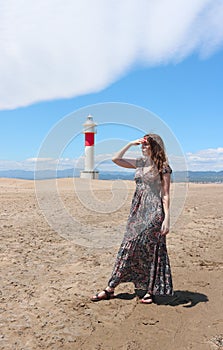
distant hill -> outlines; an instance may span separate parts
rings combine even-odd
[[[223,181],[223,171],[217,171],[219,172],[213,171],[193,171],[183,172],[177,171],[179,172],[173,172],[173,177],[172,177],[174,182],[183,182],[185,181],[197,183],[222,183]]]
[[[18,170],[14,170],[0,171],[0,178],[16,178],[21,179],[34,180],[34,176],[37,179],[65,178],[78,177],[80,176],[80,170],[68,169],[64,170],[60,170],[56,171],[48,170],[41,171],[37,171],[35,175],[33,171]],[[223,183],[223,171],[215,172],[217,171],[191,171],[185,172],[177,171],[172,173],[172,182],[182,182],[213,183]],[[128,180],[133,180],[134,176],[134,172],[124,172],[126,171],[118,172],[113,172],[99,171],[99,178],[103,180],[121,179]]]
[[[75,169],[68,169],[66,170],[57,170],[59,171],[47,170],[39,171],[35,173],[34,171],[16,170],[0,171],[0,178],[14,178],[21,179],[34,180],[34,178],[39,179],[63,178],[71,177],[75,177],[79,176],[79,172],[75,171],[73,170]]]

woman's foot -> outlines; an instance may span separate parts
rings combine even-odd
[[[114,289],[109,287],[107,287],[107,288],[102,291],[103,292],[97,293],[93,296],[91,298],[92,302],[93,301],[108,300],[112,298],[114,298]]]
[[[139,301],[144,304],[149,304],[153,303],[152,295],[148,293],[146,293],[142,299]]]

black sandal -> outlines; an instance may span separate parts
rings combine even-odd
[[[95,302],[96,301],[105,300],[109,300],[113,298],[114,298],[114,291],[110,291],[110,292],[105,289],[103,291],[105,294],[104,295],[99,297],[99,295],[101,292],[94,294],[96,295],[92,297],[91,300]]]

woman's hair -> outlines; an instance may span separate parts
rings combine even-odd
[[[151,153],[151,158],[157,168],[160,174],[162,180],[162,172],[164,163],[167,162],[167,157],[166,155],[164,143],[162,139],[159,135],[155,134],[146,134],[144,137],[146,143],[150,145]]]

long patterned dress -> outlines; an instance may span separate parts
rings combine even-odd
[[[108,285],[114,288],[119,284],[123,282],[133,282],[136,289],[140,289],[145,290],[149,293],[155,295],[173,295],[173,290],[171,273],[169,260],[167,252],[166,241],[166,236],[160,233],[162,223],[165,217],[161,195],[161,185],[160,174],[151,167],[150,171],[145,172],[145,160],[141,158],[137,160],[137,166],[135,174],[136,189],[135,190],[123,240],[120,247]],[[162,171],[163,174],[173,172],[168,164],[165,164]]]

